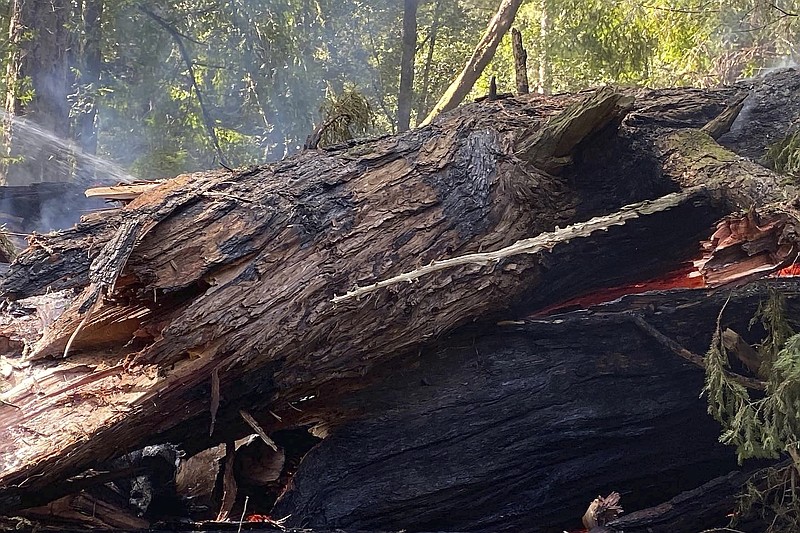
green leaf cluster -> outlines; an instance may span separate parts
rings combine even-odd
[[[740,461],[749,458],[777,458],[790,448],[797,449],[800,442],[800,335],[795,333],[787,318],[786,298],[781,294],[772,290],[767,300],[760,305],[750,325],[760,323],[767,332],[765,339],[758,348],[761,364],[758,376],[766,382],[766,390],[763,395],[755,397],[742,385],[731,378],[729,356],[722,341],[721,330],[717,328],[706,356],[706,383],[703,391],[708,397],[709,413],[724,427],[720,442],[735,446]]]
[[[796,491],[797,476],[800,471],[800,334],[796,333],[788,318],[786,298],[776,291],[770,291],[768,299],[761,303],[751,323],[763,327],[767,334],[758,349],[761,361],[759,376],[766,384],[765,391],[754,394],[732,378],[728,354],[722,341],[719,324],[706,357],[706,380],[703,392],[707,395],[709,412],[723,427],[720,441],[736,447],[739,461],[750,458],[778,458],[787,453],[791,460],[790,466],[771,469],[762,474],[760,478],[750,480],[742,496],[737,516],[741,517],[754,512],[769,516],[774,531],[796,530],[800,523],[800,493]]]
[[[798,131],[769,146],[765,158],[766,162],[777,172],[794,177],[800,176],[800,131]]]

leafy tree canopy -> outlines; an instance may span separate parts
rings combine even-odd
[[[76,122],[90,101],[96,104],[97,151],[143,178],[162,177],[224,164],[236,166],[278,159],[299,149],[315,126],[325,121],[337,102],[359,93],[371,115],[358,135],[395,132],[402,39],[403,2],[383,0],[195,0],[189,1],[75,0],[71,22],[78,40],[87,38],[82,15],[90,4],[102,7],[99,48],[101,65],[97,83],[79,83],[87,64],[78,59],[70,66],[76,81],[70,100]],[[544,92],[573,90],[604,83],[656,86],[727,83],[797,59],[799,0],[769,2],[762,0],[526,0],[514,21],[528,50],[528,71],[532,89]],[[465,64],[500,0],[423,0],[418,8],[411,126],[421,121]],[[501,93],[514,90],[513,59],[508,35],[474,88],[472,98],[488,93],[490,76],[496,76]],[[5,0],[1,24],[8,25],[13,2]],[[16,43],[0,43],[6,64]]]

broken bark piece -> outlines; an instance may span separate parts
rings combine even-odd
[[[634,101],[632,97],[624,95],[608,87],[591,93],[582,101],[575,103],[558,116],[552,118],[544,128],[521,145],[518,154],[522,159],[533,162],[536,167],[546,172],[558,174],[561,169],[569,165],[572,161],[570,154],[580,142],[601,129],[614,120],[621,120],[632,107]]]
[[[748,94],[743,94],[733,102],[720,114],[700,129],[711,136],[714,140],[718,140],[723,135],[729,132],[731,127],[739,115],[743,107]]]
[[[227,521],[235,503],[237,495],[237,482],[235,478],[234,466],[236,454],[236,449],[234,441],[230,441],[225,444],[225,455],[222,468],[222,494],[220,508],[217,517],[217,521]]]
[[[145,183],[137,183],[120,185],[103,187],[96,187],[90,188],[85,191],[86,198],[101,198],[107,201],[130,201],[136,198],[142,194],[158,186],[159,182],[149,182]]]
[[[586,529],[590,530],[598,526],[604,526],[608,523],[616,519],[624,511],[620,505],[620,494],[617,492],[613,492],[605,497],[599,496],[592,501],[582,519],[583,524]]]
[[[67,531],[76,528],[87,528],[103,530],[131,531],[148,529],[150,521],[138,516],[127,506],[127,502],[109,489],[100,491],[101,495],[85,492],[81,492],[63,497],[44,506],[26,509],[21,515],[36,524],[35,530],[39,530],[43,527],[60,528]]]
[[[777,271],[796,260],[799,250],[794,237],[796,221],[785,212],[772,212],[760,217],[756,209],[750,209],[744,214],[731,215],[718,222],[716,230],[709,240],[703,242],[703,258],[694,262],[696,267],[702,273],[707,285],[713,287],[760,277]]]
[[[176,492],[184,501],[190,517],[195,520],[204,519],[211,519],[217,516],[219,508],[219,501],[215,499],[215,489],[221,469],[221,464],[225,457],[225,445],[221,444],[200,452],[181,461],[176,476]]]
[[[761,363],[761,357],[756,350],[737,333],[730,328],[726,328],[722,333],[722,343],[728,353],[732,354],[751,372],[755,375],[759,375]]]
[[[11,263],[17,255],[18,251],[11,240],[3,229],[0,229],[0,263]]]

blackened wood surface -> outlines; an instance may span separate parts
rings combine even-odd
[[[715,530],[711,528],[726,528],[731,522],[730,514],[737,504],[737,498],[752,473],[742,471],[734,471],[714,479],[690,491],[686,491],[659,505],[622,516],[600,533],[657,533],[692,532],[702,529],[721,532],[734,531],[745,533],[762,533],[768,525],[760,520],[749,520],[744,523],[736,524],[735,529],[723,529]]]
[[[292,515],[294,523],[320,527],[505,531],[551,531],[578,528],[587,504],[598,494],[620,491],[626,511],[648,507],[736,468],[734,449],[718,444],[719,426],[707,415],[705,398],[699,398],[704,372],[670,352],[638,328],[624,314],[632,309],[698,353],[706,351],[717,315],[728,294],[693,290],[634,298],[594,310],[477,331],[466,330],[416,357],[381,366],[378,384],[351,397],[344,405],[364,412],[364,420],[338,428],[305,458],[288,492],[275,509],[275,516]],[[740,329],[766,294],[763,288],[736,292],[722,320]],[[692,527],[701,530],[710,514],[696,517]]]

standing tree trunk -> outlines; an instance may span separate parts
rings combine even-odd
[[[459,75],[450,85],[431,112],[420,125],[428,125],[438,114],[452,109],[462,102],[492,58],[501,40],[510,27],[523,0],[502,0],[499,9],[490,22],[485,33],[478,44],[467,64]]]
[[[549,24],[547,0],[542,0],[541,4],[540,19],[540,30],[538,52],[538,83],[537,92],[540,94],[550,94],[551,90],[551,70],[547,51],[549,46],[548,42]]]
[[[418,0],[405,0],[403,20],[402,51],[398,99],[397,120],[398,133],[409,129],[413,91],[414,69],[417,35],[417,14]]]
[[[422,88],[418,96],[417,111],[417,121],[427,110],[430,82],[430,72],[432,65],[435,46],[441,14],[443,4],[442,0],[437,0],[435,7],[429,35],[428,51],[423,71]]]
[[[5,155],[13,160],[12,164],[4,163],[2,182],[7,185],[21,185],[45,181],[66,181],[71,175],[70,166],[58,140],[69,136],[68,69],[68,21],[72,10],[68,0],[14,0],[11,7],[9,38],[13,51],[7,67],[6,117],[3,126]],[[32,127],[13,118],[22,116],[30,122]],[[57,139],[46,143],[47,136],[53,134]],[[40,128],[44,133],[36,132]]]
[[[187,79],[191,88],[193,89],[201,112],[202,121],[205,127],[209,140],[215,151],[217,159],[223,166],[229,167],[227,159],[222,149],[219,138],[216,132],[215,121],[211,116],[205,101],[205,97],[200,87],[194,66],[194,61],[189,52],[184,42],[185,36],[180,33],[175,27],[162,17],[147,7],[140,4],[139,10],[149,17],[172,37],[179,52],[186,66],[187,72]]]
[[[81,150],[85,153],[94,155],[97,151],[97,133],[96,126],[98,93],[102,60],[100,45],[101,33],[101,21],[103,10],[103,0],[84,0],[81,16],[84,33],[84,38],[80,44],[81,48],[81,68],[79,81],[82,96],[82,110],[76,126],[77,136]]]

